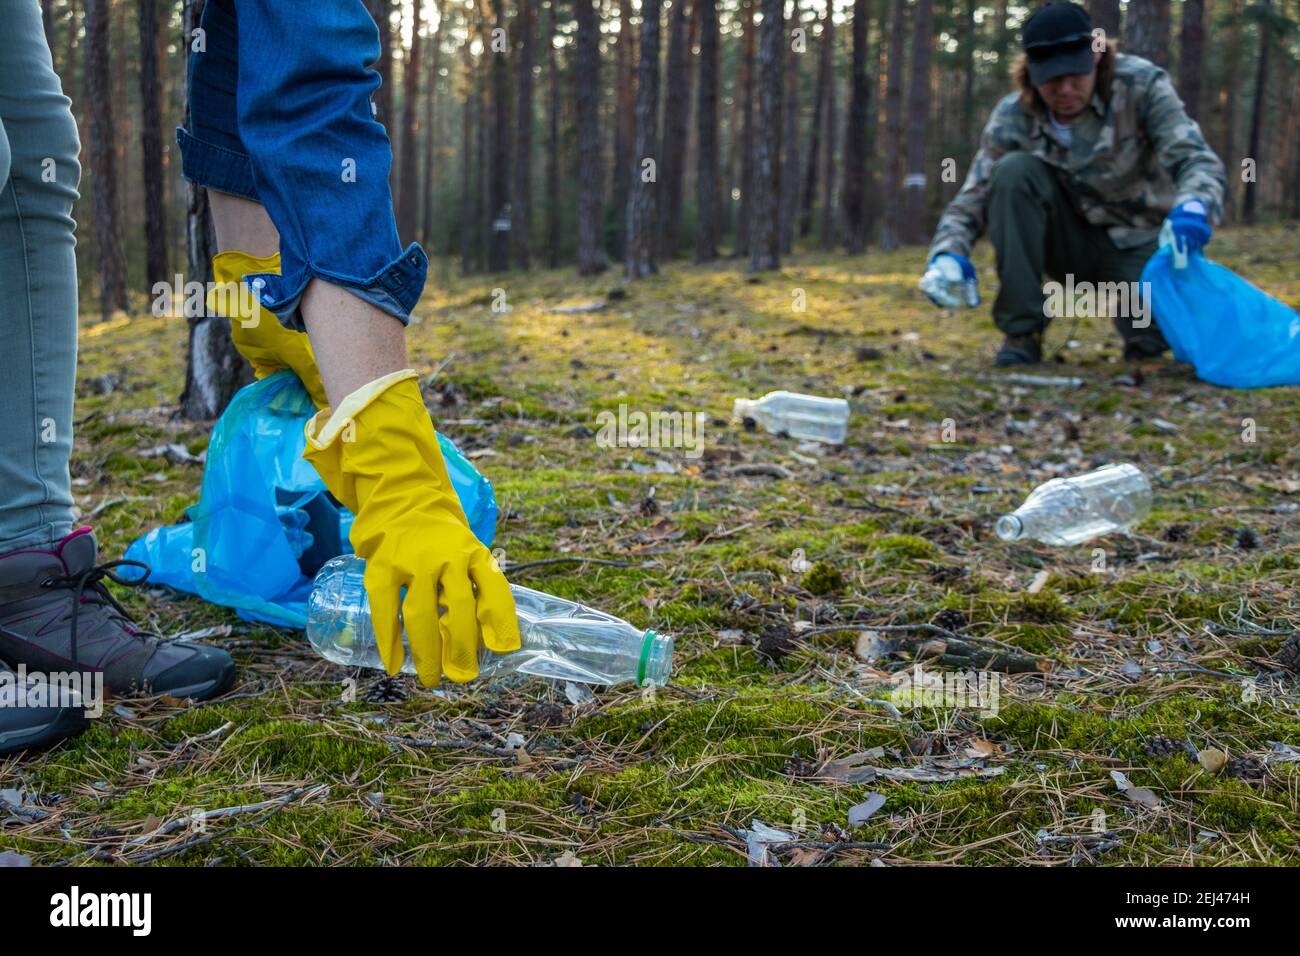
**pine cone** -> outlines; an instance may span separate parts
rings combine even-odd
[[[404,675],[393,677],[385,676],[378,679],[368,687],[361,697],[364,701],[372,703],[381,703],[400,702],[406,700],[409,696]]]
[[[1226,774],[1239,779],[1250,780],[1263,780],[1266,775],[1266,766],[1260,758],[1252,756],[1244,756],[1230,759],[1226,765],[1225,770]]]
[[[1162,735],[1155,735],[1147,740],[1144,749],[1148,755],[1159,758],[1171,756],[1178,753],[1187,753],[1187,748],[1185,744],[1172,738]]]
[[[935,616],[931,623],[936,626],[956,633],[968,626],[969,622],[965,614],[957,609],[945,609]]]
[[[565,723],[563,706],[555,702],[541,701],[532,703],[524,708],[521,715],[525,725],[531,728],[555,726]]]
[[[1277,662],[1282,666],[1293,673],[1300,674],[1300,636],[1294,636],[1285,641],[1278,650],[1276,657]]]

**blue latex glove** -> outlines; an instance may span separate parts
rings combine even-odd
[[[1208,242],[1213,231],[1208,221],[1206,206],[1199,200],[1189,200],[1173,208],[1168,217],[1168,223],[1177,244],[1185,254],[1202,249]]]
[[[943,308],[956,308],[962,305],[973,308],[979,305],[980,299],[975,268],[967,257],[942,251],[931,258],[927,271],[920,280],[919,287],[934,304]]]

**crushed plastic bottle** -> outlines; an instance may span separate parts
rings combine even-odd
[[[1052,479],[1035,489],[1017,510],[998,519],[994,530],[1003,541],[1034,539],[1050,545],[1066,546],[1075,545],[1099,536],[1128,528],[1139,522],[1148,513],[1151,502],[1151,486],[1145,475],[1131,463],[1111,464],[1074,477]]]
[[[757,400],[735,399],[733,413],[736,419],[752,418],[771,433],[788,435],[793,438],[841,445],[846,438],[849,406],[845,399],[805,395],[782,390],[771,392]]]
[[[521,650],[501,655],[480,647],[479,678],[491,680],[518,673],[585,684],[612,685],[633,681],[637,686],[665,686],[672,672],[673,638],[651,630],[643,631],[616,617],[569,600],[512,584],[522,639]],[[383,669],[371,622],[369,600],[364,588],[364,560],[354,555],[344,555],[327,562],[317,575],[308,602],[307,637],[317,652],[337,664]],[[408,651],[401,672],[414,675],[415,668]]]

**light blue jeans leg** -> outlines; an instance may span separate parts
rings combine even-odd
[[[78,301],[73,210],[80,176],[78,135],[68,99],[54,70],[43,29],[40,5],[30,0],[0,0],[0,197],[0,402],[0,552],[52,543],[68,533],[73,523],[69,468],[76,364]]]

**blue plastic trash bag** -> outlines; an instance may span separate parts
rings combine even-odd
[[[1177,359],[1194,365],[1198,378],[1217,385],[1236,388],[1250,388],[1300,384],[1300,313],[1195,250],[1188,254],[1163,245],[1146,264],[1140,279],[1150,283],[1150,299],[1156,321]]]
[[[284,371],[240,389],[215,425],[207,453],[199,501],[187,510],[188,522],[155,529],[129,546],[125,557],[151,566],[150,580],[237,610],[243,618],[292,627],[306,626],[306,600],[316,571],[329,559],[352,549],[347,543],[353,515],[332,500],[313,467],[302,458],[305,422],[317,411],[293,372]],[[492,486],[444,435],[438,435],[448,472],[474,534],[489,548],[496,532],[497,506]]]

